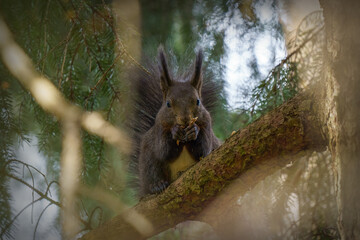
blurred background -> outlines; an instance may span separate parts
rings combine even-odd
[[[210,78],[218,84],[219,101],[213,114],[215,135],[224,141],[232,132],[239,130],[292,97],[308,85],[318,73],[310,70],[309,66],[316,69],[321,57],[317,51],[322,43],[322,14],[317,1],[306,1],[295,11],[300,16],[294,16],[289,7],[290,3],[272,0],[173,0],[110,1],[106,0],[1,0],[0,12],[17,42],[31,58],[38,72],[50,79],[68,100],[85,110],[100,112],[104,118],[117,126],[122,127],[132,109],[130,98],[132,91],[129,87],[132,71],[147,71],[147,62],[155,62],[158,46],[162,44],[171,59],[174,73],[189,69],[194,60],[196,51],[201,48],[204,52],[205,76]],[[61,239],[59,185],[61,142],[62,135],[60,125],[56,118],[43,111],[31,96],[0,62],[0,160],[0,226],[2,239]],[[337,238],[335,202],[329,155],[325,153],[306,153],[295,165],[273,175],[240,199],[236,213],[237,235],[252,239],[267,236],[274,238],[311,238],[315,236]],[[108,145],[100,138],[82,131],[83,167],[80,180],[85,185],[98,188],[129,207],[137,202],[133,189],[128,187],[127,157],[118,153],[116,149]],[[112,207],[86,196],[79,196],[77,204],[83,232],[92,229],[117,214]],[[186,239],[181,229],[173,229],[155,238],[159,239]],[[301,60],[311,53],[312,57],[306,62]],[[315,185],[309,186],[309,178],[319,179],[310,181]],[[205,237],[200,232],[194,239]],[[215,238],[216,234],[209,230],[206,234],[211,234]],[[46,194],[42,196],[36,190]]]

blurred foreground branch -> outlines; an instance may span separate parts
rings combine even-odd
[[[62,144],[61,169],[60,181],[61,195],[63,210],[62,220],[65,239],[73,239],[80,230],[79,221],[77,218],[76,203],[76,193],[79,187],[79,179],[82,166],[81,147],[81,139],[80,128],[82,127],[90,133],[94,134],[102,138],[107,142],[117,147],[122,152],[126,154],[131,151],[130,142],[124,132],[105,120],[99,113],[85,112],[65,99],[61,93],[54,85],[51,81],[40,75],[35,69],[30,59],[26,54],[14,41],[11,34],[4,21],[0,17],[0,51],[1,57],[4,63],[9,70],[32,95],[36,101],[44,110],[58,118],[62,124],[63,141]],[[131,222],[143,221],[141,216],[138,213]]]
[[[63,208],[62,215],[62,226],[65,239],[73,239],[80,230],[80,223],[77,218],[76,199],[76,193],[78,186],[80,182],[78,178],[80,174],[82,165],[81,148],[81,140],[80,129],[79,125],[76,120],[72,120],[69,116],[66,122],[64,120],[62,129],[63,135],[61,161],[61,173],[60,177],[61,201],[65,207]]]
[[[91,231],[81,239],[141,239],[152,236],[186,220],[192,220],[197,219],[212,224],[217,216],[199,215],[203,211],[219,192],[236,179],[244,180],[245,184],[240,192],[244,193],[262,180],[290,162],[290,158],[282,158],[285,156],[295,154],[304,150],[322,150],[326,145],[316,113],[321,106],[320,101],[311,99],[317,98],[315,91],[300,94],[294,98],[233,135],[218,149],[187,171],[161,194],[144,199],[131,209],[124,212],[98,228]],[[146,236],[141,236],[136,229],[123,220],[134,212],[140,213],[153,224],[154,230]],[[222,207],[218,207],[220,212]]]
[[[3,62],[10,71],[32,95],[40,106],[49,113],[55,116],[61,121],[65,120],[68,118],[77,119],[83,128],[90,133],[98,136],[102,138],[107,142],[117,147],[122,153],[129,153],[131,149],[130,142],[124,131],[120,130],[105,120],[99,113],[91,112],[85,112],[65,99],[61,93],[50,80],[49,80],[37,73],[30,59],[26,54],[15,42],[12,38],[11,33],[4,22],[0,17],[0,51]]]

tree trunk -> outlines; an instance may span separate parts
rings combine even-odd
[[[222,146],[185,173],[162,193],[142,200],[134,207],[123,213],[96,229],[84,235],[82,239],[140,239],[152,236],[181,222],[187,220],[197,219],[198,215],[226,185],[238,177],[245,179],[248,186],[244,186],[243,192],[266,177],[287,164],[287,161],[274,161],[273,159],[290,154],[294,154],[305,149],[320,149],[326,146],[320,131],[321,127],[314,112],[320,107],[319,101],[311,101],[312,95],[304,93],[296,97],[229,138]],[[153,229],[143,236],[126,220],[139,213],[152,223]],[[201,221],[207,221],[206,216],[201,216]]]
[[[360,21],[360,1],[354,1],[322,0],[321,4],[324,10],[326,33],[326,54],[324,72],[327,100],[326,104],[327,108],[325,112],[329,135],[329,144],[333,159],[335,172],[337,202],[339,215],[338,220],[338,226],[340,233],[342,239],[360,239],[360,189],[358,186],[360,180],[360,92],[360,31],[359,27]]]

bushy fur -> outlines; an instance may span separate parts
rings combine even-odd
[[[216,106],[218,90],[215,83],[206,78],[203,80],[202,61],[202,54],[199,50],[196,61],[189,71],[181,75],[173,76],[167,64],[165,55],[160,47],[158,61],[154,64],[147,66],[150,73],[143,71],[137,72],[131,80],[131,91],[133,95],[134,110],[129,122],[131,133],[134,143],[134,150],[130,164],[130,172],[139,177],[135,180],[136,186],[140,187],[140,195],[162,191],[170,182],[167,172],[166,162],[170,161],[177,156],[184,146],[193,150],[193,154],[196,161],[207,155],[215,148],[219,147],[219,141],[214,135],[211,128],[212,124],[210,115],[208,111],[212,111]],[[193,86],[192,89],[189,84],[194,78],[198,80],[199,87],[198,98],[200,98],[201,106],[196,110],[199,117],[195,125],[198,129],[191,130],[192,134],[197,133],[200,138],[187,141],[183,141],[178,145],[176,140],[177,136],[173,131],[182,131],[179,126],[181,125],[179,121],[189,121],[190,119],[182,113],[189,112],[188,101],[196,96],[196,90]],[[167,114],[170,109],[166,108],[167,94],[179,94],[175,96],[183,101],[178,108],[179,112],[176,119],[175,115],[171,113]],[[179,93],[181,88],[184,88],[183,93]],[[171,88],[168,84],[176,85]],[[144,177],[144,174],[149,176]]]

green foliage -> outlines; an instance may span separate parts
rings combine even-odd
[[[100,1],[93,3],[86,1],[35,1],[1,1],[1,12],[13,33],[16,40],[33,61],[37,70],[43,74],[57,86],[68,100],[84,109],[91,111],[100,111],[109,120],[114,122],[117,112],[113,105],[120,102],[119,80],[115,73],[115,63],[120,64],[121,57],[117,56],[115,61],[115,35],[111,9]],[[11,91],[2,91],[1,97],[7,99],[1,102],[1,111],[8,116],[12,114],[18,116],[13,119],[7,119],[1,129],[8,132],[1,132],[1,149],[14,149],[14,141],[8,134],[15,134],[19,137],[26,135],[36,135],[40,149],[47,159],[48,178],[56,180],[59,176],[61,145],[61,127],[57,119],[44,112],[34,101],[30,94],[20,87],[17,80],[13,79],[6,70],[1,69],[2,79],[8,79],[0,83],[10,85]],[[113,154],[107,154],[103,141],[86,133],[83,136],[83,152],[84,162],[83,181],[89,185],[106,184],[105,172],[109,172],[111,163],[119,161],[118,156]],[[93,201],[85,200],[83,212],[90,212],[98,205]],[[1,194],[9,194],[5,190],[6,184],[3,173],[1,175]],[[11,157],[7,154],[2,154],[1,169],[4,169],[6,163]],[[10,215],[9,204],[1,204],[7,211],[3,218],[9,219]],[[114,214],[107,211],[103,219],[107,219]],[[9,127],[8,124],[18,124],[22,128]],[[0,200],[7,201],[9,195],[4,195]],[[113,182],[109,185],[117,184]]]
[[[43,74],[57,86],[68,100],[86,110],[101,112],[106,119],[115,124],[126,118],[126,97],[128,93],[124,82],[120,80],[123,68],[129,61],[122,52],[115,51],[119,43],[116,36],[113,15],[109,5],[104,1],[47,0],[15,1],[5,0],[0,3],[1,13],[12,31],[16,40],[33,61],[37,70]],[[169,1],[161,0],[157,1],[141,0],[142,38],[142,51],[144,56],[154,56],[159,45],[164,44],[166,49],[176,56],[179,69],[189,66],[194,61],[194,49],[203,48],[207,73],[219,86],[219,102],[213,117],[215,134],[224,140],[233,130],[237,130],[292,97],[296,92],[297,77],[295,64],[287,63],[274,69],[251,93],[253,104],[250,109],[231,109],[227,103],[225,73],[226,67],[223,63],[226,53],[226,28],[235,12],[240,8],[247,13],[244,31],[258,33],[269,27],[278,27],[278,25],[264,26],[255,16],[251,5],[244,6],[235,1],[219,1],[215,0],[203,1],[188,0]],[[56,119],[43,111],[32,98],[0,64],[1,88],[0,105],[1,109],[0,130],[0,166],[2,173],[10,172],[6,164],[13,157],[14,139],[26,140],[26,136],[36,136],[40,150],[46,157],[48,178],[57,180],[59,176],[61,145],[61,126]],[[118,198],[131,203],[131,190],[127,189],[124,183],[126,168],[118,153],[99,138],[84,132],[82,135],[84,167],[81,180],[89,186],[100,186]],[[105,206],[83,197],[79,203],[83,219],[92,221],[93,228],[115,214]],[[0,212],[3,217],[0,221],[2,227],[10,219],[9,194],[4,173],[0,175]],[[252,80],[260,81],[256,59],[252,63]]]
[[[273,69],[269,74],[267,78],[263,80],[252,90],[251,97],[252,101],[252,105],[249,109],[250,118],[252,121],[263,115],[269,111],[279,106],[286,101],[294,97],[297,92],[298,80],[298,75],[296,65],[297,64],[289,62],[278,66]]]
[[[14,100],[11,94],[12,87],[10,81],[5,80],[4,69],[2,65],[0,65],[0,133],[0,203],[0,237],[3,239],[12,239],[14,227],[7,227],[10,223],[12,215],[11,207],[11,197],[9,189],[9,180],[8,175],[12,173],[16,170],[10,163],[15,159],[14,142],[21,141],[28,142],[28,138],[24,130],[24,126],[21,122],[23,115],[14,115]]]
[[[119,101],[117,85],[118,81],[114,74],[114,56],[115,40],[112,21],[112,14],[108,8],[98,4],[91,4],[85,1],[19,1],[12,3],[4,1],[2,9],[6,9],[3,13],[18,42],[32,58],[38,70],[48,77],[60,89],[67,99],[87,110],[104,112],[110,118],[114,101]],[[57,121],[42,110],[35,103],[27,109],[27,114],[33,115],[40,129],[36,132],[41,150],[51,159],[52,165],[59,161],[59,154],[61,146],[61,136],[60,127]],[[85,162],[89,162],[89,166],[98,165],[105,159],[101,158],[103,147],[101,139],[84,134],[84,152]],[[92,172],[91,176],[99,175],[101,169],[89,168]],[[26,104],[29,98],[18,99],[19,104]],[[23,94],[23,90],[19,88],[14,95]]]
[[[8,230],[3,233],[4,229],[3,228],[8,225],[11,218],[10,201],[10,195],[7,182],[7,173],[11,171],[8,165],[9,160],[13,158],[14,156],[9,139],[12,139],[14,132],[18,130],[17,126],[13,126],[13,117],[11,109],[11,99],[8,92],[4,87],[7,82],[2,82],[2,88],[0,87],[0,146],[0,226],[0,230],[2,234],[5,238],[11,238],[12,235],[10,230]]]

